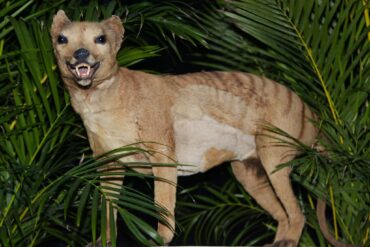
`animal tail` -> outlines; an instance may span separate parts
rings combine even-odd
[[[344,243],[341,242],[334,238],[334,237],[330,232],[327,225],[325,213],[326,207],[326,203],[324,199],[318,199],[317,204],[316,214],[318,219],[318,224],[319,222],[320,229],[323,234],[325,238],[329,243],[335,247],[355,247],[355,245]]]

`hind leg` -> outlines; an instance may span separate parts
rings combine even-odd
[[[289,228],[285,235],[284,239],[274,243],[275,246],[297,246],[305,223],[305,219],[292,188],[289,175],[290,175],[291,169],[287,167],[276,171],[276,167],[293,159],[295,155],[296,151],[292,148],[285,146],[279,146],[273,145],[274,140],[265,136],[260,136],[256,138],[257,150],[258,154],[273,188],[277,196],[285,209],[289,219]]]
[[[233,172],[236,178],[242,185],[247,192],[256,200],[259,205],[271,215],[274,219],[278,221],[278,226],[274,241],[275,242],[279,241],[283,239],[289,227],[289,223],[288,218],[284,210],[276,196],[269,182],[266,174],[259,159],[257,158],[250,158],[243,161],[233,161],[231,164]]]

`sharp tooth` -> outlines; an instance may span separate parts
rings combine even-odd
[[[82,76],[82,77],[87,76],[90,74],[91,66],[87,64],[79,64],[81,65],[77,65],[75,69],[76,73],[79,76],[77,77],[81,77],[81,74],[80,69],[85,70],[87,71],[83,73]]]
[[[80,77],[79,67],[77,66],[75,69],[76,72],[79,77]]]

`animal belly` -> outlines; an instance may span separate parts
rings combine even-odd
[[[255,153],[255,139],[253,135],[249,135],[234,127],[221,123],[206,115],[196,119],[184,118],[176,119],[174,123],[175,139],[176,146],[175,150],[178,162],[180,163],[178,170],[178,175],[189,175],[200,172],[203,172],[223,162],[230,160],[242,160]]]

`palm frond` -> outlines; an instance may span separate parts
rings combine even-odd
[[[206,245],[226,245],[230,246],[237,245],[258,245],[270,241],[273,236],[273,231],[268,231],[269,225],[272,221],[265,213],[262,209],[255,205],[250,197],[232,177],[230,172],[222,171],[229,174],[230,180],[221,186],[217,186],[207,183],[202,183],[186,189],[181,192],[179,196],[177,220],[178,219],[180,228],[185,230],[180,233],[179,238],[176,243],[183,244]],[[266,224],[259,224],[262,220]]]

